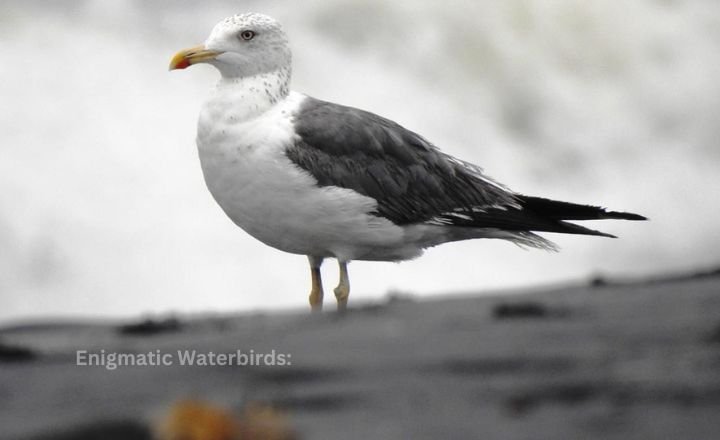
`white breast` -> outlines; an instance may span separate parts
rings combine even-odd
[[[392,248],[403,241],[403,229],[384,219],[368,214],[376,208],[376,201],[351,190],[335,187],[318,187],[314,178],[291,162],[285,154],[285,148],[296,140],[292,120],[305,96],[291,92],[285,99],[273,105],[263,101],[261,97],[247,96],[247,88],[239,90],[220,89],[205,105],[200,116],[197,141],[205,181],[215,199],[225,212],[237,225],[262,242],[286,252],[309,255],[335,257],[346,259],[358,259],[384,248]]]

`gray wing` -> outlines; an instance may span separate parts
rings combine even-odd
[[[466,217],[463,213],[478,213],[492,209],[503,211],[507,208],[520,208],[514,194],[482,174],[481,169],[443,153],[419,135],[389,120],[368,112],[307,97],[295,117],[295,128],[299,139],[287,149],[286,153],[290,160],[313,176],[320,186],[335,186],[350,189],[377,200],[377,214],[399,225],[439,221],[452,223],[453,218],[461,220]]]

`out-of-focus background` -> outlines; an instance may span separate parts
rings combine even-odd
[[[520,192],[638,212],[653,219],[646,224],[615,222],[593,225],[622,237],[618,240],[547,235],[563,247],[561,254],[524,251],[506,243],[476,241],[446,245],[429,251],[421,260],[398,264],[354,262],[352,266],[353,298],[376,298],[393,289],[423,295],[527,286],[580,278],[599,271],[633,276],[715,265],[720,259],[718,235],[720,188],[720,5],[716,0],[556,1],[530,0],[440,2],[360,0],[163,2],[79,0],[55,2],[20,0],[0,4],[0,98],[0,321],[43,316],[121,316],[160,311],[218,311],[305,306],[309,279],[305,257],[285,254],[262,245],[234,226],[215,204],[204,185],[194,144],[196,117],[202,100],[218,76],[208,65],[168,74],[167,65],[174,51],[203,42],[213,25],[226,16],[250,10],[267,13],[284,22],[295,55],[293,89],[321,98],[374,111],[423,134],[447,152],[483,166],[490,175]],[[335,283],[335,265],[325,265],[327,284]]]

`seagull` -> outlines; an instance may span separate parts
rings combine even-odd
[[[598,207],[518,194],[487,176],[480,167],[446,154],[425,138],[386,118],[359,109],[325,101],[290,90],[292,54],[286,34],[277,20],[259,13],[245,13],[226,18],[215,26],[204,44],[177,52],[170,61],[170,71],[201,63],[213,65],[222,76],[200,111],[196,141],[205,182],[216,202],[237,226],[267,245],[289,253],[308,256],[311,275],[310,306],[313,311],[322,310],[323,288],[320,269],[324,259],[335,258],[339,264],[339,283],[334,290],[338,311],[346,310],[350,289],[348,263],[353,260],[398,262],[419,257],[426,248],[454,241],[484,238],[507,240],[523,247],[557,250],[554,243],[534,233],[543,232],[615,237],[568,221],[603,219],[646,220],[642,215],[611,211]]]

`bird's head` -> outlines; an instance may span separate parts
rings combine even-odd
[[[291,63],[291,54],[287,38],[280,24],[274,19],[266,15],[255,13],[246,13],[226,18],[215,26],[204,44],[180,51],[171,59],[170,70],[183,69],[198,63],[207,63],[216,67],[225,78],[242,78],[289,68]]]

